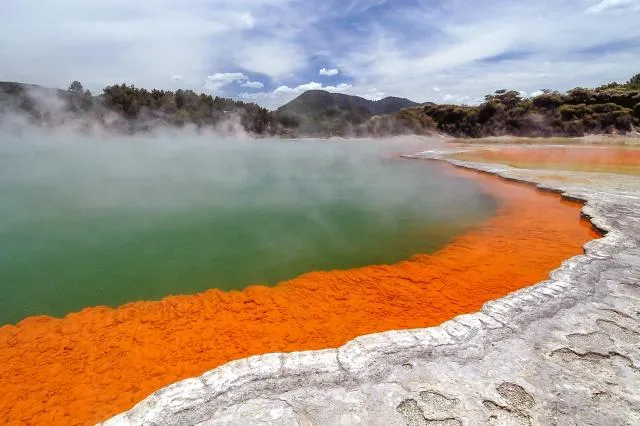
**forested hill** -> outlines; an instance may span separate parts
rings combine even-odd
[[[277,112],[282,114],[285,113],[307,115],[325,111],[332,109],[343,109],[362,110],[372,115],[376,115],[392,113],[398,111],[403,108],[419,106],[419,104],[404,98],[392,97],[387,97],[380,100],[369,100],[361,97],[337,93],[333,93],[322,90],[310,90],[303,93],[295,99],[280,107]]]
[[[375,101],[356,96],[329,92],[321,90],[311,90],[303,93],[293,100],[277,109],[277,114],[285,123],[297,127],[300,132],[308,134],[343,134],[353,127],[362,124],[374,116],[394,113],[404,108],[420,106],[419,104],[404,98],[390,97]]]

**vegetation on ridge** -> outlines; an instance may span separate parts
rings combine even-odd
[[[25,113],[30,123],[48,126],[55,126],[78,122],[87,126],[98,124],[106,129],[118,132],[129,133],[148,131],[158,126],[178,126],[192,125],[199,129],[207,127],[224,126],[230,132],[244,131],[255,134],[272,134],[281,133],[275,116],[266,109],[254,103],[249,103],[203,94],[198,94],[190,90],[167,91],[154,89],[150,90],[124,84],[105,87],[101,95],[95,96],[85,90],[80,82],[74,81],[67,91],[43,88],[38,86],[15,83],[0,83],[0,121],[4,112],[17,111]]]
[[[407,109],[387,117],[376,117],[362,127],[356,130],[356,134],[374,134],[378,135],[395,134],[401,129],[416,133],[438,132],[458,137],[468,137],[472,138],[509,135],[534,137],[567,136],[582,136],[586,134],[616,133],[623,134],[631,131],[640,125],[640,73],[624,84],[612,83],[594,89],[576,88],[564,93],[544,89],[541,94],[530,98],[523,98],[519,92],[511,90],[500,90],[491,95],[486,96],[484,102],[476,106],[426,104],[420,107]]]
[[[582,136],[586,134],[624,134],[640,127],[640,74],[636,74],[623,84],[614,82],[592,89],[578,87],[563,93],[546,89],[534,97],[525,98],[515,90],[500,90],[488,96],[478,106],[456,105],[418,104],[406,99],[389,97],[376,102],[359,97],[322,91],[309,91],[272,112],[258,105],[185,90],[170,91],[141,89],[123,84],[106,87],[101,95],[94,96],[76,81],[65,91],[15,83],[0,83],[0,120],[9,110],[25,112],[32,123],[54,126],[82,118],[85,127],[96,123],[110,130],[130,133],[150,130],[159,125],[178,126],[192,125],[199,129],[210,127],[221,127],[230,133],[247,132],[255,135],[278,136],[367,136],[380,137],[402,134],[429,134],[440,133],[458,137],[473,138],[508,135],[534,137],[567,136]],[[61,101],[63,114],[59,114],[60,104],[53,107],[40,97],[54,97]]]
[[[388,97],[375,101],[366,99],[361,97],[329,92],[321,90],[311,90],[305,92],[290,102],[277,109],[276,113],[286,125],[296,129],[298,133],[322,136],[340,135],[346,136],[351,133],[354,126],[362,125],[376,115],[384,115],[397,112],[404,108],[420,106],[419,104],[404,98]]]

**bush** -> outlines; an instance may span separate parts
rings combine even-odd
[[[579,104],[577,105],[562,105],[559,109],[560,114],[563,121],[569,121],[577,119],[581,119],[593,112],[591,108],[584,104]]]
[[[581,137],[585,135],[585,128],[584,123],[580,120],[575,120],[564,123],[564,130],[567,135],[573,137]]]
[[[614,103],[607,103],[605,104],[596,104],[592,106],[591,107],[592,111],[599,114],[613,113],[615,112],[624,110],[625,108]]]
[[[561,105],[566,101],[564,96],[558,92],[548,92],[550,93],[545,93],[533,98],[532,101],[533,105],[538,108],[552,109],[557,108]]]
[[[633,128],[633,120],[630,114],[620,114],[616,116],[614,125],[616,129],[617,129],[624,132],[628,132],[632,130]]]
[[[567,92],[567,103],[574,104],[591,104],[594,100],[593,91],[583,88],[578,87],[571,90]]]

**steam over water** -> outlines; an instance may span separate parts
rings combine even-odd
[[[103,305],[115,306],[134,300],[158,299],[171,294],[193,293],[211,288],[240,289],[252,284],[273,284],[305,272],[396,262],[417,253],[433,252],[456,235],[482,222],[495,211],[495,203],[472,181],[446,174],[439,164],[393,158],[392,153],[420,151],[421,145],[386,141],[231,141],[191,135],[139,138],[54,137],[41,134],[18,138],[0,136],[0,324],[14,323],[27,316],[39,314],[62,315],[88,306]]]

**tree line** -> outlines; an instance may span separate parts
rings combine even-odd
[[[332,114],[322,110],[315,121],[320,124],[313,136],[385,136],[403,134],[430,134],[439,133],[453,136],[474,138],[505,135],[524,136],[579,136],[602,133],[626,133],[640,127],[640,73],[623,83],[614,82],[590,89],[577,87],[564,93],[547,89],[533,97],[523,97],[520,92],[512,90],[499,90],[485,98],[481,104],[473,106],[426,103],[417,107],[405,108],[397,112],[372,117],[347,106]],[[0,120],[3,113],[15,109],[25,112],[34,123],[52,126],[63,125],[70,120],[83,119],[87,125],[97,123],[108,129],[128,133],[149,131],[157,126],[193,126],[199,129],[218,126],[231,122],[253,135],[289,137],[303,135],[309,131],[295,117],[270,111],[256,104],[218,97],[189,90],[168,91],[155,89],[149,90],[125,84],[107,86],[98,97],[84,89],[80,82],[74,81],[67,90],[46,89],[63,104],[54,107],[32,95],[34,86],[12,83],[0,83]]]
[[[125,133],[134,133],[148,131],[160,126],[171,126],[182,127],[188,125],[201,129],[227,124],[236,124],[247,132],[259,135],[273,135],[285,133],[284,127],[270,111],[254,103],[249,103],[202,93],[198,94],[191,90],[180,90],[174,91],[138,88],[133,85],[122,84],[105,87],[100,95],[95,96],[78,81],[73,81],[67,90],[46,89],[17,83],[0,83],[0,113],[15,110],[25,112],[33,124],[40,124],[54,127],[72,122],[82,122],[88,125],[98,124],[109,130]],[[51,102],[52,98],[58,99],[59,103]]]
[[[381,136],[400,133],[442,133],[453,136],[474,138],[509,135],[535,137],[566,136],[572,137],[583,136],[587,134],[628,133],[640,127],[640,74],[636,74],[624,84],[615,82],[591,89],[577,87],[564,93],[545,89],[535,97],[524,98],[519,91],[509,90],[499,90],[485,97],[484,101],[478,106],[425,104],[419,107],[406,109],[387,117],[375,117],[357,128],[354,133],[361,135],[372,134]]]

